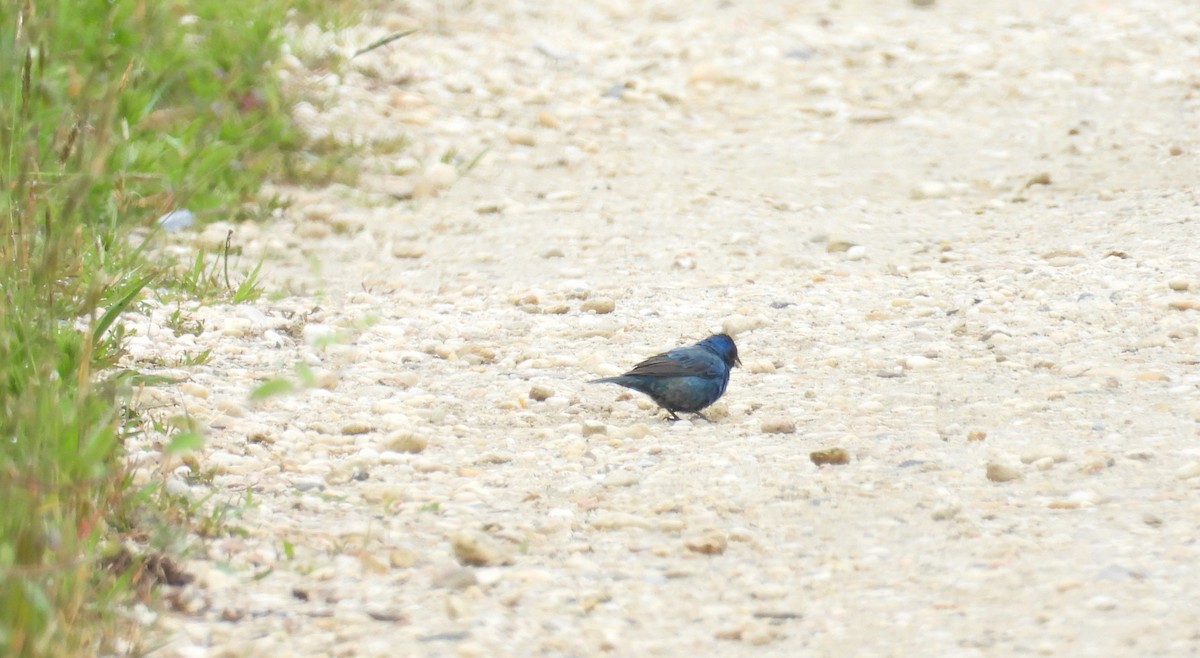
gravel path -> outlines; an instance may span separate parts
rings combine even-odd
[[[188,383],[141,396],[164,415],[185,412],[207,428],[208,443],[192,465],[163,460],[152,442],[133,451],[142,481],[168,475],[168,491],[192,497],[219,522],[186,564],[198,581],[169,595],[173,608],[157,616],[166,656],[1139,656],[1200,654],[1200,442],[1197,156],[1200,131],[1200,5],[1189,0],[899,2],[479,2],[421,3],[335,35],[297,30],[287,76],[310,100],[295,111],[312,132],[363,144],[365,173],[358,189],[274,190],[294,201],[276,222],[235,227],[248,258],[263,256],[271,299],[237,307],[182,309],[199,335],[172,336],[169,305],[140,320],[129,363],[142,369],[211,348],[211,364],[177,371]],[[584,382],[721,329],[735,333],[744,363],[707,423],[667,423],[644,397]],[[415,23],[421,32],[357,58],[342,77],[315,64]],[[282,375],[301,388],[256,404],[247,395],[262,382]],[[810,453],[839,449],[849,463],[816,466]],[[226,225],[199,234],[200,243],[224,240]]]

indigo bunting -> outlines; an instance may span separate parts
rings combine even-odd
[[[647,395],[668,412],[670,420],[679,420],[676,411],[694,413],[708,421],[700,412],[720,398],[726,390],[732,367],[741,364],[734,341],[727,334],[716,334],[691,346],[677,348],[644,360],[623,375],[594,380],[589,383],[614,383]]]

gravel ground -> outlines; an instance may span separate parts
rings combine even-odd
[[[273,223],[234,227],[248,258],[264,256],[270,299],[235,307],[182,309],[198,335],[171,335],[172,304],[138,319],[128,365],[145,369],[211,348],[211,364],[175,370],[187,383],[141,393],[155,414],[186,413],[207,428],[208,441],[191,465],[162,457],[154,440],[132,450],[141,481],[161,478],[218,522],[185,564],[197,582],[169,593],[171,609],[155,614],[164,656],[1123,656],[1200,655],[1200,532],[1199,264],[1195,252],[1200,111],[1200,5],[1189,0],[899,2],[538,2],[416,3],[335,34],[293,29],[285,76],[310,99],[295,110],[310,131],[363,145],[365,173],[358,188],[269,189],[294,201]],[[667,422],[643,396],[587,382],[723,328],[736,336],[744,363],[706,422]],[[415,23],[421,32],[356,58],[341,76],[317,63]],[[300,383],[297,392],[251,403],[250,391],[281,375]],[[201,244],[223,241],[228,226],[219,223],[190,238]]]

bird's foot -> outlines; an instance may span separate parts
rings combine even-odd
[[[693,416],[700,418],[709,423],[711,424],[715,421],[713,421],[703,414],[699,412],[695,412]]]
[[[667,410],[669,416],[665,419],[669,421],[669,422],[673,422],[677,421],[682,420],[674,411]]]

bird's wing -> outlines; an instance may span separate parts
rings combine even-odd
[[[682,347],[651,357],[634,366],[626,375],[639,375],[657,377],[696,376],[719,376],[725,372],[724,365],[718,357],[707,350],[691,347]]]

